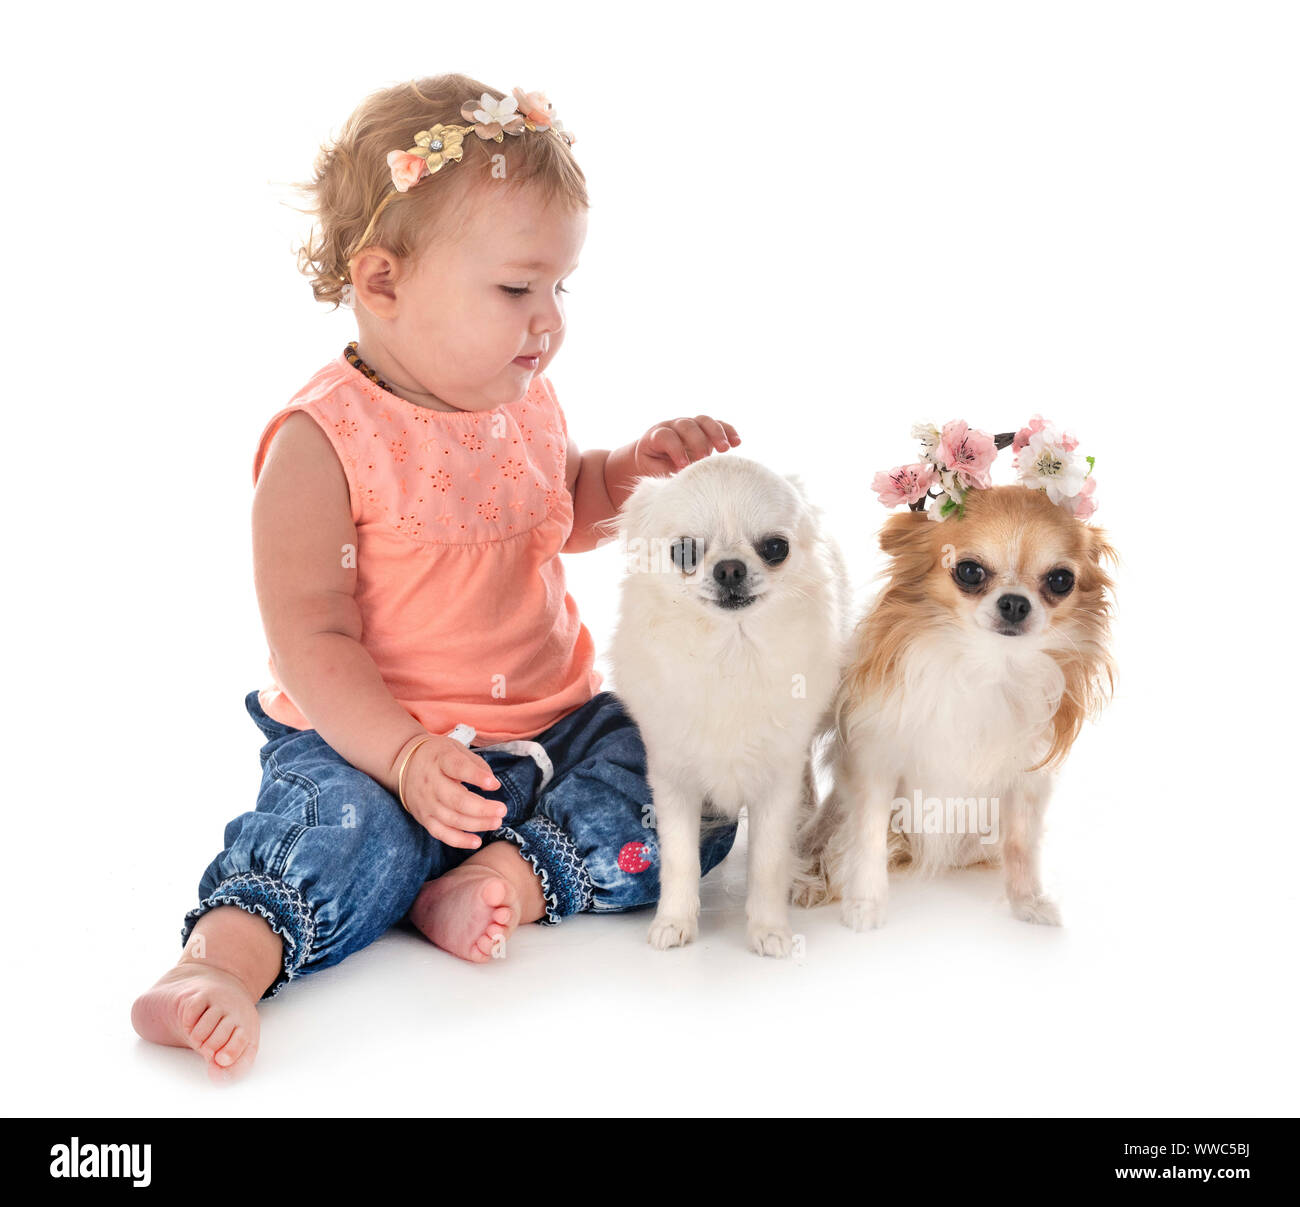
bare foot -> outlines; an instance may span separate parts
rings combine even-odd
[[[504,942],[518,925],[521,913],[518,893],[509,880],[491,867],[465,863],[424,885],[408,915],[411,922],[435,945],[465,960],[481,963],[504,954]]]
[[[257,1053],[260,1025],[256,1003],[241,980],[233,974],[201,961],[184,961],[169,970],[132,1005],[131,1018],[134,1029],[143,1039],[165,1045],[192,1048],[204,1058],[210,1078],[217,1081],[231,1080],[246,1073]]]

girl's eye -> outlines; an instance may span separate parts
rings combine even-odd
[[[521,297],[531,292],[530,287],[521,287],[501,286],[501,289],[511,297]],[[568,293],[569,291],[562,285],[556,287],[556,293]]]

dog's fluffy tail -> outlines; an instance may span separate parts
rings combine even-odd
[[[819,837],[819,821],[826,813],[829,802],[820,806],[814,770],[814,758],[810,756],[805,768],[796,851],[795,872],[790,897],[794,904],[806,907],[817,905],[829,899],[827,883],[822,863],[822,846]]]

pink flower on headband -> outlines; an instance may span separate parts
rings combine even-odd
[[[401,192],[405,192],[429,172],[425,157],[400,150],[393,150],[388,153],[387,162],[390,169],[394,186]]]
[[[526,92],[517,87],[512,90],[519,111],[528,123],[538,130],[548,129],[554,119],[553,107],[542,91]]]
[[[1086,520],[1095,513],[1097,506],[1094,496],[1096,479],[1089,476],[1084,482],[1077,495],[1072,498],[1063,498],[1059,505],[1081,520]]]
[[[883,505],[893,507],[901,503],[913,504],[925,496],[938,479],[933,466],[925,463],[915,463],[910,465],[896,467],[890,470],[876,473],[870,488],[877,493]]]
[[[990,486],[989,472],[997,452],[994,438],[987,432],[970,429],[965,421],[953,420],[943,426],[937,457],[949,472],[956,475],[958,486],[983,489]]]

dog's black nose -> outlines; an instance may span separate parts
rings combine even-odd
[[[747,571],[745,563],[740,560],[725,560],[717,563],[714,569],[713,576],[718,583],[725,587],[732,587],[738,585],[745,579]]]
[[[1003,619],[1012,624],[1020,624],[1028,614],[1031,608],[1030,601],[1024,596],[1012,594],[1005,594],[998,599],[998,607]]]

